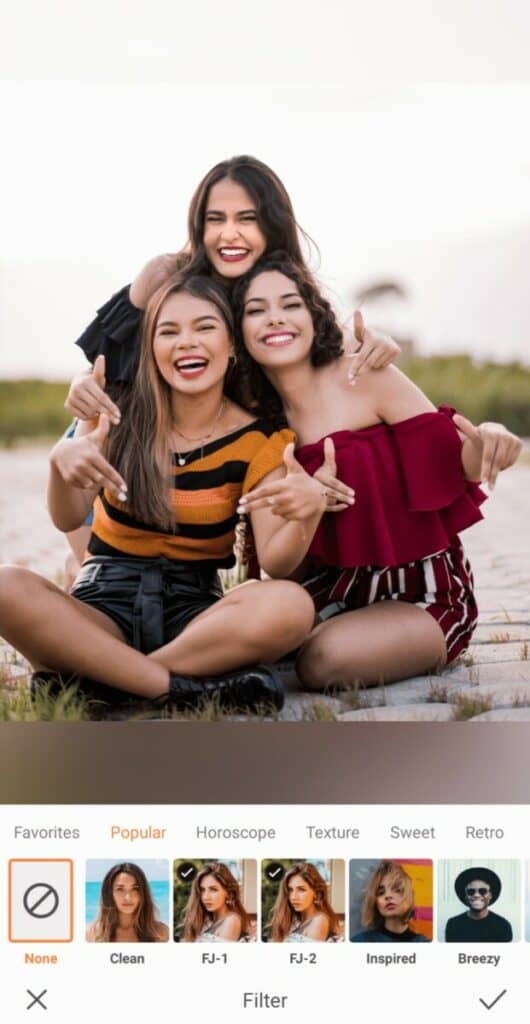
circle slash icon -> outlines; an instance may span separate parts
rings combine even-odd
[[[39,882],[32,885],[24,892],[23,899],[23,904],[26,911],[33,917],[39,919],[45,919],[50,917],[57,911],[59,904],[59,896],[57,891],[51,884],[44,882]]]

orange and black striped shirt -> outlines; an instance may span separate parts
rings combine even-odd
[[[140,522],[106,490],[97,497],[94,506],[94,518],[88,550],[91,555],[154,557],[204,562],[220,568],[229,568],[236,562],[233,550],[239,498],[257,485],[268,473],[282,465],[285,446],[296,437],[288,428],[277,430],[263,420],[259,419],[193,452],[185,453],[186,463],[180,467],[174,453],[170,498],[175,516],[174,532],[163,532],[160,527]]]

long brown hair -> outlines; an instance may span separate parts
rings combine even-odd
[[[205,251],[203,242],[206,208],[211,188],[224,179],[232,180],[244,188],[255,204],[257,221],[265,237],[267,253],[281,249],[302,266],[305,262],[300,243],[301,238],[309,254],[313,250],[318,253],[317,245],[297,223],[289,195],[281,180],[270,167],[255,157],[248,155],[238,155],[220,162],[210,169],[200,182],[192,197],[188,212],[188,241],[176,256],[175,269],[201,274],[212,274],[213,270]],[[232,282],[227,282],[228,289],[232,286]]]
[[[364,927],[378,929],[384,926],[384,919],[379,913],[376,902],[377,892],[383,881],[387,879],[390,883],[394,883],[398,892],[402,894],[407,904],[407,910],[402,919],[407,922],[414,916],[414,892],[411,878],[399,863],[389,860],[383,860],[377,867],[370,878],[364,896],[361,913],[361,922]]]
[[[241,924],[240,938],[248,936],[251,931],[251,924],[250,919],[241,901],[239,886],[230,869],[224,864],[220,862],[213,862],[204,866],[194,879],[190,895],[184,912],[183,933],[183,939],[187,942],[193,942],[197,940],[201,933],[213,920],[203,906],[200,887],[203,879],[209,875],[213,876],[218,883],[227,893],[226,905],[229,911],[235,913],[239,916]]]
[[[138,865],[128,862],[116,865],[108,871],[103,880],[101,888],[99,912],[93,927],[95,942],[114,942],[119,921],[119,913],[115,905],[113,894],[113,887],[116,879],[121,873],[132,876],[139,888],[141,900],[134,924],[136,935],[139,942],[155,942],[161,940],[161,923],[158,919],[157,910],[152,898],[150,887],[145,874]]]
[[[212,303],[220,314],[230,336],[233,337],[233,322],[230,304],[223,288],[209,277],[180,274],[159,288],[150,299],[144,316],[138,366],[130,392],[124,395],[120,425],[112,428],[107,453],[108,460],[128,483],[127,507],[136,518],[147,524],[170,530],[174,523],[174,512],[170,503],[171,446],[170,439],[173,421],[170,387],[159,372],[154,355],[153,347],[158,318],[166,299],[172,294],[185,293]],[[238,401],[237,376],[228,371],[224,392]]]
[[[340,934],[340,924],[338,916],[333,909],[329,901],[326,883],[315,865],[309,862],[299,862],[287,871],[281,881],[277,897],[271,914],[270,925],[271,941],[276,942],[283,942],[295,926],[300,923],[300,919],[290,904],[288,887],[290,880],[299,874],[314,893],[314,901],[317,912],[325,914],[329,922],[328,938]]]

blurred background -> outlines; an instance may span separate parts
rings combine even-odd
[[[271,165],[282,178],[292,198],[299,223],[317,243],[309,258],[346,324],[359,305],[368,323],[391,332],[404,346],[403,366],[433,400],[452,403],[474,420],[499,419],[518,432],[530,436],[530,308],[527,283],[530,248],[530,88],[526,59],[530,37],[530,8],[518,0],[499,5],[486,0],[443,4],[376,0],[369,6],[328,0],[325,17],[315,0],[287,5],[271,0],[265,10],[230,0],[220,8],[208,0],[191,16],[184,4],[155,0],[150,4],[94,1],[89,13],[60,0],[38,5],[21,0],[2,33],[0,94],[4,147],[0,194],[0,444],[59,434],[67,420],[62,406],[69,377],[85,363],[73,343],[99,305],[134,276],[152,254],[179,249],[186,239],[186,209],[197,182],[214,163],[236,153],[250,152]]]

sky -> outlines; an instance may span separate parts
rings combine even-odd
[[[234,0],[219,4],[206,0],[196,7],[173,1],[81,3],[19,0],[0,32],[0,103],[4,149],[0,178],[0,376],[68,377],[84,364],[73,342],[98,307],[158,252],[174,251],[184,243],[187,205],[199,180],[214,163],[236,153],[250,152],[273,167],[289,190],[299,222],[319,244],[319,277],[345,319],[351,314],[358,289],[383,278],[400,282],[407,298],[385,316],[381,309],[366,309],[369,318],[413,338],[422,352],[470,350],[476,358],[529,359],[530,309],[526,296],[530,246],[530,84],[530,5],[514,0],[499,4],[484,0],[360,3],[269,0],[263,7]]]

